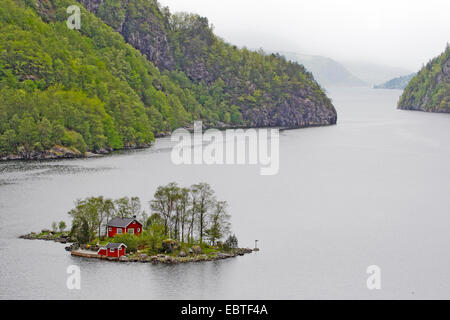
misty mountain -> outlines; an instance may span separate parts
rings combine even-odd
[[[336,61],[327,57],[308,55],[290,52],[281,52],[279,53],[288,60],[302,64],[305,68],[311,72],[316,80],[324,87],[331,86],[366,86],[369,84],[355,76],[344,67],[343,65]]]
[[[416,74],[417,73],[413,73],[408,75],[397,77],[379,85],[375,85],[374,88],[377,89],[398,89],[402,90],[407,86],[409,82]]]
[[[371,62],[341,61],[342,65],[348,70],[357,77],[368,83],[372,85],[383,83],[397,77],[403,76],[410,73],[411,75],[412,71],[399,67],[395,67],[383,65],[376,64]]]

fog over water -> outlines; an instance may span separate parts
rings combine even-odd
[[[396,110],[396,103],[401,91],[363,88],[330,88],[329,92],[338,112],[338,124],[334,126],[284,131],[280,134],[280,170],[276,176],[260,176],[258,166],[175,166],[170,159],[171,142],[168,138],[158,140],[151,149],[116,154],[100,158],[59,161],[0,163],[0,298],[7,299],[133,298],[226,299],[374,298],[450,298],[450,261],[448,253],[449,234],[450,182],[450,115]],[[107,197],[139,196],[146,208],[157,186],[172,181],[186,186],[202,181],[210,183],[220,199],[228,201],[233,227],[241,246],[252,246],[255,239],[259,240],[260,252],[222,261],[177,265],[158,265],[135,263],[116,263],[71,257],[62,244],[17,239],[19,235],[49,227],[52,221],[69,220],[67,213],[72,207],[74,199],[102,194]],[[382,290],[369,291],[366,287],[366,267],[374,264],[381,268]],[[67,290],[66,285],[66,268],[73,263],[81,267],[81,290]]]

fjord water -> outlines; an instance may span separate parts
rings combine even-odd
[[[396,110],[396,103],[401,92],[394,90],[375,90],[368,88],[331,88],[329,92],[339,114],[337,126],[283,131],[280,136],[280,170],[276,176],[260,176],[258,166],[175,166],[170,159],[170,139],[160,139],[149,149],[90,159],[40,162],[18,162],[0,163],[0,297],[6,299],[110,299],[230,299],[253,298],[259,299],[348,298],[412,298],[450,298],[450,196],[450,115]],[[222,261],[176,265],[158,265],[134,263],[115,263],[71,257],[62,244],[17,239],[19,235],[49,227],[52,221],[69,220],[67,213],[76,198],[98,195],[110,197],[139,196],[146,208],[157,186],[173,181],[186,186],[202,181],[210,183],[220,198],[228,201],[234,229],[241,246],[252,247],[255,239],[259,240],[260,252]],[[81,290],[68,290],[66,286],[66,267],[74,264],[81,267]],[[377,264],[381,269],[381,290],[368,290],[366,286],[366,268]]]

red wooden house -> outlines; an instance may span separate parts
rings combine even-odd
[[[102,247],[98,250],[97,254],[104,256],[113,257],[120,257],[126,254],[126,245],[122,243],[108,243],[106,246]]]
[[[122,234],[126,233],[138,235],[142,234],[142,225],[135,217],[131,218],[122,218],[116,217],[110,220],[107,224],[107,233],[109,238],[113,237],[117,234]]]

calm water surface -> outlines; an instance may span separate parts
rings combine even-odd
[[[174,166],[170,160],[170,139],[159,139],[151,149],[92,159],[39,162],[18,162],[0,163],[0,299],[89,299],[93,298],[182,299],[233,299],[248,298],[267,299],[340,298],[450,298],[450,165],[450,115],[400,111],[395,108],[400,91],[359,88],[341,88],[328,90],[340,115],[337,126],[285,131],[280,136],[280,172],[274,176],[260,176],[257,166]],[[228,201],[234,230],[242,246],[253,246],[253,239],[258,239],[261,252],[223,261],[181,265],[121,264],[87,260],[71,257],[62,244],[17,239],[18,235],[50,227],[52,221],[70,220],[67,214],[75,199],[96,195],[104,195],[108,197],[139,196],[147,206],[157,186],[172,181],[188,186],[201,181],[209,182],[217,192],[218,197]],[[382,290],[369,291],[366,287],[366,267],[374,264],[381,267]],[[73,264],[80,265],[82,279],[81,290],[67,290],[66,285],[66,267]]]

